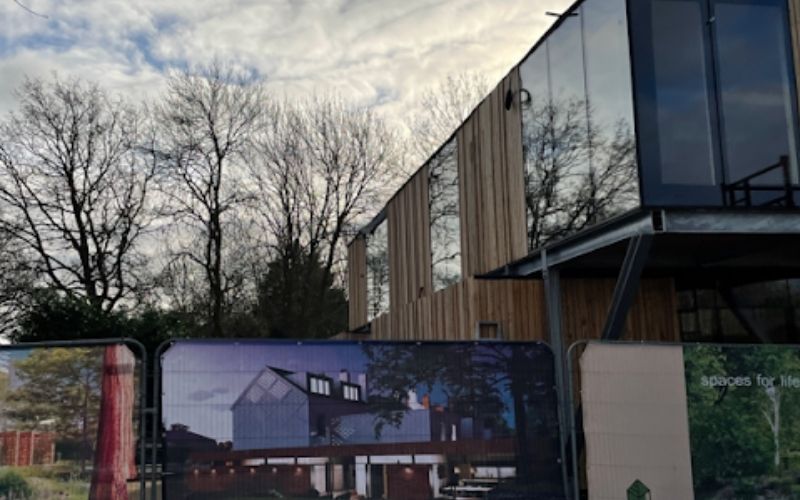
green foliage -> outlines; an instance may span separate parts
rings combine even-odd
[[[24,478],[20,475],[13,471],[8,471],[0,474],[0,498],[3,498],[7,500],[25,500],[33,498],[33,490]]]
[[[103,353],[102,349],[78,348],[34,349],[27,358],[15,362],[15,372],[21,385],[9,393],[6,403],[8,416],[15,421],[17,428],[35,430],[51,424],[60,437],[81,440],[86,446],[88,439],[95,437],[100,400],[100,389]]]
[[[347,326],[347,302],[343,289],[334,286],[332,276],[326,272],[318,256],[310,254],[295,243],[283,249],[281,256],[270,262],[259,284],[255,316],[265,323],[270,337],[279,338],[325,338],[344,331]]]
[[[434,388],[443,392],[449,410],[459,415],[472,418],[475,425],[473,432],[491,431],[495,437],[513,435],[517,441],[519,453],[517,466],[522,472],[521,481],[533,481],[537,474],[533,473],[529,438],[556,437],[557,428],[553,387],[552,374],[552,357],[548,351],[537,348],[529,349],[489,343],[455,345],[444,348],[421,348],[414,344],[364,344],[363,349],[367,359],[367,376],[370,386],[370,410],[375,415],[374,430],[378,438],[386,425],[398,427],[402,423],[405,413],[405,400],[410,389],[424,388],[431,392]],[[513,416],[513,428],[508,420],[507,416]],[[465,439],[481,438],[474,436],[461,436]]]
[[[0,372],[0,401],[3,401],[8,389],[9,379],[7,374]],[[2,412],[2,408],[0,406],[0,412]]]
[[[42,290],[37,293],[32,305],[25,313],[21,323],[21,329],[12,336],[11,340],[15,342],[31,342],[55,340],[83,340],[87,339],[132,338],[144,344],[149,353],[153,353],[158,345],[170,338],[190,336],[197,326],[193,320],[177,312],[165,312],[151,308],[145,309],[135,314],[123,311],[107,312],[101,311],[88,301],[80,298],[67,297],[50,290]]]
[[[691,346],[684,349],[693,471],[696,491],[712,493],[728,485],[743,495],[764,485],[761,478],[770,475],[778,476],[784,473],[783,459],[791,452],[800,450],[800,389],[780,386],[780,375],[800,376],[800,356],[797,349],[781,346],[763,346],[755,348],[708,346]],[[749,384],[715,386],[701,383],[704,377],[749,377]],[[774,389],[758,383],[759,377],[776,377]]]

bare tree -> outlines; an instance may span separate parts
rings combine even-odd
[[[285,297],[295,297],[293,286],[303,287],[302,300],[310,302],[323,300],[325,293],[338,276],[346,238],[383,200],[399,179],[400,148],[397,134],[371,109],[349,105],[338,97],[320,97],[297,104],[272,103],[259,143],[252,170],[261,194],[255,207],[263,222],[273,250],[271,259],[282,263],[285,274],[281,279],[287,288]],[[312,282],[300,275],[293,281],[288,275],[294,268],[292,260],[298,258],[320,270],[311,274],[319,278]]]
[[[523,107],[523,150],[525,161],[524,169],[529,250],[533,250],[555,239],[559,239],[635,206],[638,200],[636,177],[635,143],[631,129],[624,120],[602,128],[594,125],[594,112],[582,99],[529,102]]]
[[[56,77],[50,82],[27,80],[17,92],[19,111],[11,114],[0,126],[0,230],[13,242],[16,254],[29,258],[28,267],[39,277],[38,284],[53,288],[70,296],[85,298],[100,311],[108,312],[140,285],[137,270],[142,262],[136,246],[149,223],[148,206],[148,190],[154,175],[153,165],[142,152],[142,118],[134,109],[117,99],[112,98],[97,86],[76,80],[62,81]]]
[[[35,275],[31,267],[31,263],[23,246],[4,230],[0,229],[0,339],[12,335],[17,332],[20,325],[20,317],[29,301],[31,293],[35,286]]]
[[[411,134],[411,146],[414,165],[421,165],[433,154],[462,123],[476,106],[485,98],[491,88],[483,74],[472,72],[463,72],[448,76],[437,84],[423,91],[418,101],[418,112],[413,115],[409,127]]]
[[[162,190],[170,208],[168,214],[175,218],[173,258],[186,260],[202,272],[207,297],[205,314],[213,335],[221,337],[227,294],[239,284],[226,272],[225,251],[228,240],[225,235],[228,223],[248,199],[250,190],[243,176],[245,172],[242,166],[263,113],[264,90],[262,85],[249,74],[215,64],[193,72],[173,73],[169,79],[166,95],[155,111],[159,121],[160,155],[167,167]]]

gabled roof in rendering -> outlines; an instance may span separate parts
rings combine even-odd
[[[271,376],[273,379],[268,381],[267,387],[259,386],[263,391],[265,395],[269,394],[279,401],[282,397],[278,397],[278,393],[271,392],[276,384],[282,384],[287,389],[281,388],[280,391],[284,391],[284,395],[289,390],[298,390],[305,394],[308,393],[307,389],[301,386],[289,378],[289,375],[296,373],[278,368],[267,366],[247,385],[240,395],[232,405],[231,408],[232,409],[239,405],[243,400],[259,382],[267,382],[264,376]]]

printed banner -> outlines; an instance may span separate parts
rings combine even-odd
[[[193,341],[176,343],[162,358],[163,384],[162,412],[166,446],[164,494],[167,499],[279,498],[396,499],[464,498],[543,499],[563,498],[561,469],[558,457],[558,429],[553,374],[553,356],[547,345],[532,343],[409,343],[294,342],[226,343]]]
[[[125,500],[138,498],[140,493],[135,455],[134,409],[138,393],[136,382],[136,358],[124,344],[97,347],[28,348],[0,346],[0,497],[15,499]]]
[[[800,349],[795,346],[688,346],[684,348],[684,355],[691,443],[693,481],[696,499],[734,498],[800,498]]]
[[[586,475],[590,499],[628,498],[636,500],[654,498],[711,499],[736,498],[800,498],[800,348],[792,346],[693,345],[679,346],[589,343],[581,358],[581,401],[586,452]]]

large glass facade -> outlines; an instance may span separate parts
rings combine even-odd
[[[428,163],[429,203],[433,290],[438,290],[456,283],[461,280],[461,247],[459,186],[456,139],[452,138]]]
[[[642,165],[643,203],[650,206],[697,205],[701,206],[789,204],[793,184],[798,184],[796,140],[796,101],[786,0],[647,0],[630,2],[631,11],[640,155]]]
[[[636,152],[636,141],[628,37],[628,24],[623,0],[592,0],[584,3],[581,10],[583,24],[587,101],[591,170],[591,190],[592,210],[588,222],[597,222],[636,207],[640,204]]]
[[[744,282],[740,283],[696,278],[688,280],[682,279],[677,280],[681,337],[684,342],[797,343],[800,339],[800,279]]]
[[[714,2],[715,29],[714,33],[718,59],[721,123],[727,181],[733,183],[768,165],[776,163],[781,155],[788,155],[792,161],[791,180],[797,182],[794,106],[792,94],[793,79],[791,74],[788,25],[785,16],[785,1],[739,1],[728,0]],[[782,182],[780,172],[773,171],[753,179],[756,185],[775,184]]]
[[[528,238],[528,246],[531,250],[635,207],[639,204],[628,35],[625,0],[589,0],[564,15],[561,24],[521,63],[523,148]]]
[[[368,317],[369,321],[382,314],[388,312],[389,308],[389,265],[387,220],[385,220],[376,226],[373,232],[366,239],[367,253],[367,283]]]

